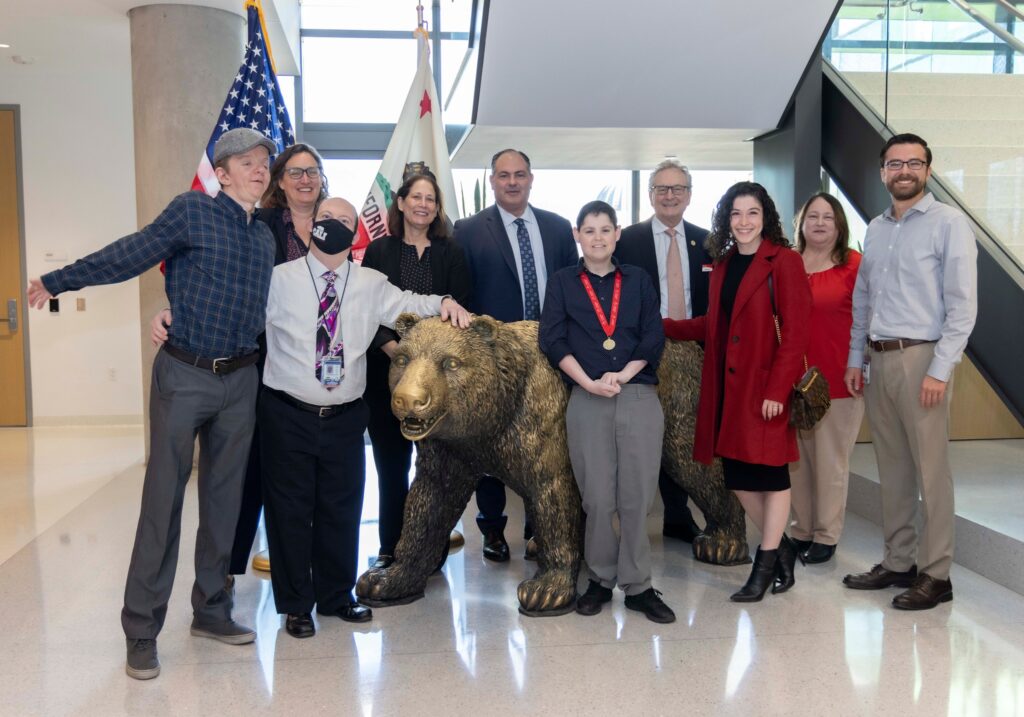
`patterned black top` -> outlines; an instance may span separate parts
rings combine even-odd
[[[408,290],[418,294],[428,295],[433,293],[433,287],[431,265],[431,247],[427,246],[424,250],[422,256],[418,256],[417,247],[403,242],[401,250],[400,277],[400,289]]]
[[[282,219],[286,232],[285,238],[287,255],[286,258],[288,262],[305,256],[308,252],[308,248],[299,236],[295,229],[291,214],[289,209],[285,209],[282,213]]]

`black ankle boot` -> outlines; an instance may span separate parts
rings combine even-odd
[[[795,584],[795,565],[798,557],[804,562],[803,556],[799,554],[794,545],[787,536],[783,535],[778,548],[778,562],[777,562],[775,583],[772,587],[772,594],[785,592]]]
[[[776,576],[779,553],[779,550],[762,550],[759,545],[756,553],[751,574],[746,584],[737,592],[730,596],[730,600],[737,602],[753,602],[760,601]]]

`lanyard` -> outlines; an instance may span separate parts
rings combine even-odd
[[[352,264],[350,261],[346,261],[347,269],[341,293],[338,295],[339,313],[335,334],[340,333],[341,325],[340,309],[346,291]],[[311,268],[309,264],[309,256],[308,252],[304,259],[314,290],[318,305],[318,307],[321,300],[320,292],[317,289],[314,276]],[[337,343],[335,340],[336,336],[331,336],[331,349]],[[335,290],[337,294],[336,279],[335,281]]]
[[[587,274],[585,271],[579,275],[592,304],[593,308],[603,330],[607,337],[602,345],[607,351],[615,348],[615,342],[611,337],[615,330],[618,316],[621,295],[622,277],[622,271],[616,271],[615,275],[610,320],[606,317]]]

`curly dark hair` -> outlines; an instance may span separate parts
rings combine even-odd
[[[288,204],[283,190],[280,185],[287,162],[295,155],[305,153],[312,156],[320,170],[321,186],[320,194],[317,200],[317,205],[329,196],[327,179],[324,173],[323,160],[318,151],[310,145],[302,143],[296,143],[288,147],[277,156],[270,169],[270,183],[260,202],[260,206],[264,208],[287,208]]]
[[[423,174],[419,173],[408,176],[397,191],[394,200],[388,210],[388,229],[390,234],[400,239],[404,237],[404,216],[398,205],[398,198],[407,199],[414,184],[420,180],[431,183],[436,199],[437,215],[428,228],[427,234],[430,239],[440,239],[449,238],[449,224],[444,211],[442,193],[436,178],[431,174]]]
[[[739,196],[753,196],[760,204],[763,210],[763,220],[762,239],[788,248],[790,244],[783,232],[780,216],[774,202],[761,184],[754,182],[739,182],[730,187],[718,202],[713,214],[711,230],[705,243],[705,248],[714,260],[719,261],[726,257],[736,246],[730,230],[730,217],[734,202]]]
[[[832,252],[832,259],[838,266],[845,266],[848,260],[850,251],[849,242],[850,231],[844,209],[837,198],[826,192],[818,192],[809,197],[799,211],[794,221],[796,249],[802,254],[806,245],[806,241],[802,228],[805,216],[811,204],[817,199],[821,199],[827,202],[833,211],[837,234],[836,242]]]

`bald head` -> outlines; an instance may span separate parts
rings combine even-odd
[[[322,201],[319,206],[315,219],[318,221],[324,219],[336,219],[346,226],[350,229],[355,230],[357,213],[355,207],[348,201],[340,197],[331,197]]]

